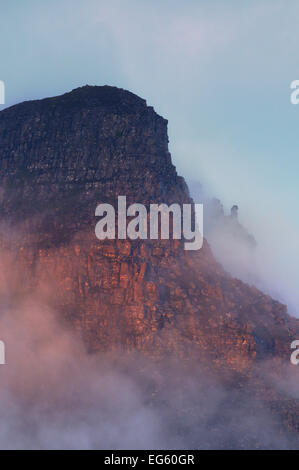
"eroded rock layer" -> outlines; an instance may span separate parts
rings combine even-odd
[[[118,195],[126,195],[128,203],[182,203],[192,202],[184,179],[176,174],[168,148],[167,122],[140,98],[129,92],[111,87],[93,87],[85,86],[59,97],[22,103],[0,112],[1,243],[3,252],[11,257],[16,269],[7,275],[14,278],[8,282],[25,293],[40,292],[62,317],[81,332],[89,351],[106,351],[112,349],[138,350],[156,359],[170,353],[186,360],[197,360],[211,368],[238,372],[248,377],[261,360],[274,359],[282,364],[289,362],[291,341],[299,335],[298,322],[287,315],[285,306],[227,274],[215,260],[207,242],[200,251],[185,251],[183,241],[129,240],[99,241],[95,236],[95,208],[100,203],[112,203],[116,208]]]

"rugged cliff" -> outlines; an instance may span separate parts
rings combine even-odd
[[[14,259],[18,293],[41,292],[67,322],[81,332],[89,351],[106,351],[112,349],[138,350],[154,358],[160,358],[170,353],[188,361],[199,361],[206,367],[247,379],[252,376],[261,361],[271,359],[281,365],[289,363],[291,341],[299,338],[298,322],[286,314],[286,307],[256,289],[233,278],[216,262],[207,242],[200,251],[185,251],[181,240],[123,240],[99,241],[95,236],[95,208],[100,203],[110,203],[116,206],[118,195],[126,195],[129,203],[191,203],[190,195],[183,178],[178,176],[168,149],[167,122],[141,99],[130,92],[111,87],[93,87],[87,86],[58,97],[18,104],[0,113],[1,248]],[[260,378],[256,378],[252,387],[261,392]]]

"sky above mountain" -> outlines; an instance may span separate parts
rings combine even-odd
[[[228,210],[235,202],[240,206],[240,218],[258,240],[265,259],[265,275],[268,279],[269,289],[290,305],[293,313],[299,313],[298,275],[299,245],[299,219],[297,214],[299,165],[297,139],[299,107],[290,103],[290,83],[298,78],[299,4],[296,0],[223,1],[135,0],[53,0],[49,2],[12,0],[1,4],[0,15],[0,42],[1,46],[0,79],[6,84],[6,106],[25,100],[57,95],[86,84],[99,85],[110,84],[130,90],[142,97],[169,121],[170,150],[179,172],[194,182],[201,182],[207,192],[221,199]]]

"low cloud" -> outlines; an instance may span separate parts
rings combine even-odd
[[[221,382],[220,378],[204,371],[196,363],[186,364],[174,358],[166,358],[162,361],[153,361],[138,354],[119,352],[103,354],[87,354],[81,339],[57,314],[49,305],[47,296],[41,291],[24,294],[20,281],[15,274],[18,270],[8,254],[2,252],[0,260],[7,273],[0,280],[1,299],[0,336],[6,346],[7,364],[0,367],[0,449],[124,449],[141,448],[150,449],[270,448],[288,448],[296,446],[290,436],[281,434],[279,425],[265,405],[250,394]]]

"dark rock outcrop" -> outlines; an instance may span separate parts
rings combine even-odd
[[[0,112],[1,247],[13,255],[18,276],[18,287],[25,293],[40,290],[68,322],[81,332],[90,352],[121,348],[141,351],[152,357],[161,357],[170,353],[189,361],[200,361],[207,367],[248,379],[261,361],[273,359],[282,364],[289,362],[291,341],[299,337],[298,322],[286,314],[286,307],[256,289],[228,275],[215,260],[207,242],[199,252],[184,252],[183,241],[119,240],[100,242],[95,236],[95,207],[102,202],[116,204],[118,195],[126,195],[129,203],[190,203],[191,199],[183,178],[178,176],[168,149],[167,122],[141,99],[133,94],[117,88],[85,86],[59,97],[22,103]]]

